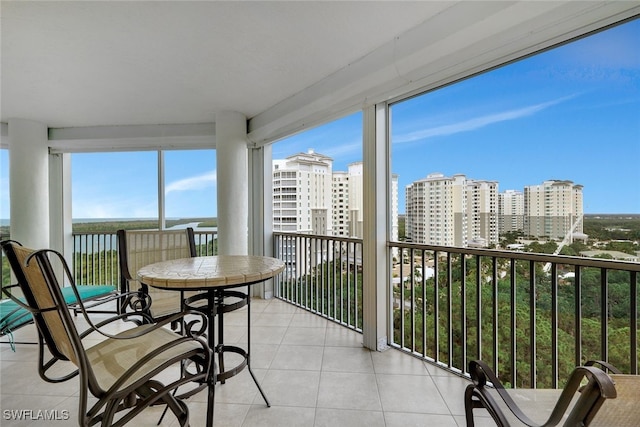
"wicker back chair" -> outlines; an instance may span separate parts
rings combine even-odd
[[[170,291],[149,287],[137,281],[137,272],[140,268],[153,263],[175,259],[192,257],[196,256],[196,252],[193,229],[188,227],[186,230],[118,230],[117,233],[121,279],[121,292],[140,292],[150,297],[149,314],[156,320],[161,319],[181,311],[182,303],[185,296],[183,292]]]
[[[39,337],[39,375],[46,381],[56,383],[79,376],[79,399],[78,422],[79,426],[91,426],[99,423],[104,426],[122,426],[150,405],[165,404],[176,416],[181,426],[188,426],[188,409],[182,399],[191,395],[193,391],[174,396],[178,387],[194,382],[198,388],[215,380],[215,365],[212,359],[212,352],[204,340],[197,336],[205,330],[206,318],[197,313],[187,313],[200,317],[202,328],[195,332],[188,330],[181,336],[164,327],[175,319],[169,318],[162,322],[150,324],[152,320],[145,312],[130,312],[118,315],[94,325],[79,298],[80,310],[90,329],[80,334],[60,289],[52,264],[59,262],[76,292],[74,280],[62,255],[52,250],[31,250],[9,240],[0,244],[10,263],[26,301],[24,307],[33,314]],[[133,321],[132,327],[114,335],[103,332],[101,327],[126,318]],[[51,377],[47,371],[59,361],[70,361],[76,368],[62,377]],[[89,336],[94,343],[97,333],[104,339],[91,347],[85,344],[82,339]],[[52,357],[45,362],[44,353],[45,345]],[[97,399],[92,406],[88,407],[90,395]],[[156,379],[161,373],[166,385]]]

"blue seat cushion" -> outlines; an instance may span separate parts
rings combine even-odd
[[[85,301],[106,296],[111,293],[115,292],[116,287],[111,285],[80,285],[76,287],[82,301]],[[67,304],[68,305],[78,303],[71,287],[67,286],[62,288],[62,293]]]
[[[4,335],[9,330],[16,329],[33,320],[31,314],[26,310],[10,299],[0,300],[0,335]],[[111,285],[81,285],[76,287],[82,301],[85,301],[103,297],[115,292],[116,287]],[[62,287],[62,293],[67,305],[72,305],[78,303],[71,287]],[[21,297],[20,302],[25,302]]]

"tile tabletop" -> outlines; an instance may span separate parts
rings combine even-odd
[[[284,261],[275,258],[258,256],[230,255],[219,255],[178,259],[156,263],[143,267],[138,272],[138,280],[150,286],[168,289],[201,289],[249,284],[265,280],[274,276],[284,270]]]

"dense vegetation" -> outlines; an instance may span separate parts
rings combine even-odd
[[[513,277],[508,263],[498,260],[497,286],[492,285],[492,260],[482,258],[478,275],[475,257],[465,257],[463,270],[461,256],[455,256],[450,265],[444,259],[438,262],[438,286],[436,291],[434,278],[424,279],[424,286],[419,270],[414,273],[415,283],[413,287],[406,281],[402,296],[398,287],[394,287],[394,341],[406,348],[445,363],[451,358],[453,366],[461,368],[471,359],[498,360],[498,372],[503,382],[529,388],[535,375],[538,387],[552,386],[552,369],[553,333],[557,332],[558,376],[561,385],[575,366],[591,359],[601,359],[604,351],[600,346],[602,334],[602,285],[600,269],[584,268],[581,272],[580,298],[576,303],[576,289],[574,278],[570,277],[559,281],[557,296],[553,297],[551,279],[543,270],[541,265],[535,265],[532,284],[529,261],[516,261]],[[629,273],[610,269],[607,276],[607,310],[608,360],[626,372],[630,367],[630,300],[631,294]],[[576,327],[580,327],[580,358],[576,360]],[[535,338],[535,360],[536,368],[532,373],[532,338]],[[481,329],[481,347],[477,341],[478,322]],[[449,330],[451,330],[451,355],[448,344]],[[557,328],[553,322],[553,313],[557,313]],[[577,306],[580,310],[580,322],[576,319]],[[481,293],[478,307],[477,292]],[[446,286],[449,275],[451,287]],[[439,340],[436,347],[436,330]],[[477,277],[482,277],[479,287]],[[463,349],[467,355],[464,361]],[[465,287],[463,292],[463,273]]]

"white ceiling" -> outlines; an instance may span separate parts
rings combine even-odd
[[[146,125],[180,125],[214,123],[216,111],[230,110],[244,113],[249,120],[250,139],[261,144],[375,102],[379,102],[408,92],[436,86],[640,13],[640,2],[582,2],[500,1],[496,2],[312,1],[229,1],[105,1],[101,2],[65,1],[1,1],[1,122],[14,118],[37,120],[52,128],[85,128],[96,134],[96,127]]]

